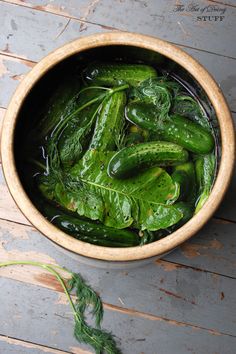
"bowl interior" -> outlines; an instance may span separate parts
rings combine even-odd
[[[62,61],[56,65],[50,70],[35,84],[30,93],[26,98],[19,113],[15,131],[14,142],[14,151],[16,166],[21,182],[26,192],[35,205],[37,204],[38,196],[36,191],[31,182],[32,172],[29,168],[29,165],[25,164],[24,158],[25,138],[37,123],[39,110],[45,103],[56,88],[66,75],[77,75],[79,81],[79,76],[85,67],[90,63],[95,61],[135,63],[143,63],[151,65],[156,68],[160,75],[169,75],[184,86],[187,91],[197,100],[204,110],[213,128],[215,135],[217,150],[218,161],[219,160],[221,147],[219,135],[218,123],[214,109],[205,92],[194,78],[181,66],[172,60],[154,51],[147,49],[128,45],[109,45],[90,49],[72,56]]]
[[[124,34],[110,34],[111,38],[107,42],[107,37],[101,38],[102,44],[97,41],[98,36],[92,36],[96,43],[90,44],[83,39],[73,42],[51,54],[35,67],[35,71],[29,74],[30,80],[23,82],[20,86],[30,87],[30,91],[26,95],[20,87],[13,98],[10,107],[15,112],[13,116],[9,108],[9,113],[6,117],[6,121],[12,121],[3,127],[2,152],[4,172],[12,195],[25,215],[42,233],[61,246],[71,251],[91,258],[116,261],[124,261],[137,260],[163,254],[173,249],[191,236],[206,222],[218,205],[228,184],[232,166],[226,171],[221,165],[221,155],[226,156],[224,150],[227,126],[231,124],[230,115],[222,95],[219,91],[216,84],[204,69],[191,58],[170,44],[148,37],[131,34],[126,34],[128,40],[123,40]],[[168,75],[183,85],[188,92],[197,100],[204,110],[212,126],[216,140],[218,164],[218,177],[208,204],[184,226],[165,238],[148,245],[120,249],[96,246],[74,239],[45,220],[42,209],[39,213],[38,202],[40,197],[32,181],[32,170],[25,161],[25,145],[26,137],[35,125],[38,119],[38,112],[64,78],[65,76],[70,74],[79,76],[81,72],[88,64],[95,61],[101,61],[105,62],[122,61],[128,63],[142,63],[149,64],[156,68],[160,75]],[[222,119],[218,122],[215,110],[220,114],[217,97],[223,105],[227,124],[222,123]],[[218,180],[226,173],[226,183],[225,188],[219,190]],[[207,77],[211,87],[217,96],[213,96],[205,82],[205,76]],[[200,81],[209,95],[203,89],[194,77],[201,77]],[[186,63],[188,71],[176,62]],[[220,129],[224,128],[222,137],[224,144],[221,144]],[[34,149],[34,144],[31,145],[27,149]],[[229,157],[223,165],[229,164]],[[70,55],[66,53],[65,48],[69,49]],[[50,69],[45,70],[45,62]],[[42,67],[44,75],[39,74]],[[214,108],[207,95],[214,103]],[[17,96],[18,91],[20,95],[20,101]],[[232,155],[231,149],[228,154]],[[60,61],[56,58],[58,54]],[[173,60],[169,57],[178,59]],[[233,146],[233,137],[231,137]]]

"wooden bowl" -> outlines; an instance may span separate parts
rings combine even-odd
[[[120,32],[98,34],[76,40],[67,44],[51,53],[39,62],[21,82],[12,98],[5,116],[3,124],[1,145],[2,161],[4,173],[8,187],[15,201],[28,220],[43,234],[58,245],[77,254],[95,259],[111,261],[131,261],[145,259],[152,257],[158,257],[172,250],[195,234],[209,219],[220,204],[229,184],[233,169],[234,161],[234,130],[230,112],[221,90],[209,73],[193,58],[180,49],[165,41],[155,38],[134,33]],[[201,99],[201,103],[206,105],[210,111],[211,116],[216,116],[215,124],[219,126],[220,136],[219,144],[220,148],[220,155],[217,174],[213,188],[209,198],[201,210],[188,222],[178,230],[166,237],[153,243],[142,246],[126,248],[114,248],[102,247],[79,241],[63,232],[51,224],[46,219],[36,208],[25,191],[16,161],[15,140],[19,139],[16,127],[20,120],[24,120],[22,113],[25,103],[29,104],[33,91],[38,84],[52,73],[76,62],[90,60],[105,56],[106,60],[111,58],[118,55],[128,60],[142,60],[148,63],[165,67],[177,73],[177,78],[182,78],[185,82],[187,87],[191,86]],[[24,139],[23,131],[20,138]]]

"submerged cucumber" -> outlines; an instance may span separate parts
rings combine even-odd
[[[123,118],[126,101],[126,95],[124,91],[119,91],[112,94],[103,105],[103,106],[98,116],[92,139],[90,143],[89,149],[96,149],[101,151],[112,150],[119,144],[119,138],[124,122]]]
[[[183,214],[183,218],[175,225],[174,224],[174,229],[175,229],[183,225],[192,218],[193,214],[193,209],[192,205],[186,202],[178,202],[174,204],[174,207]]]
[[[200,156],[196,159],[195,164],[197,182],[198,186],[198,190],[199,194],[198,199],[196,205],[195,213],[196,213],[200,210],[207,200],[210,194],[214,178],[215,173],[216,159],[214,153],[203,156]]]
[[[183,200],[192,203],[195,201],[196,195],[196,181],[195,170],[193,162],[190,161],[183,164],[178,165],[173,168],[173,172],[171,176],[173,180],[174,181],[178,183],[180,187],[180,195],[179,200]]]
[[[137,246],[140,242],[140,237],[135,233],[131,231],[125,229],[121,230],[116,229],[97,223],[77,217],[65,213],[59,209],[48,204],[44,206],[44,212],[47,216],[47,217],[53,224],[69,234],[83,241],[88,242],[102,246],[117,247],[126,247]]]
[[[143,81],[153,77],[157,77],[156,70],[150,66],[141,64],[129,64],[117,63],[113,64],[105,63],[95,63],[87,67],[84,72],[85,79],[90,82],[92,82],[98,85],[110,86],[114,86],[120,83],[127,83],[132,86],[137,86]]]
[[[173,142],[182,146],[186,149],[194,153],[203,154],[211,152],[214,146],[214,139],[211,133],[198,124],[186,118],[179,115],[173,115],[165,119],[158,119],[154,112],[152,104],[141,101],[129,103],[126,109],[126,116],[132,123],[136,124],[142,128],[156,133],[158,139],[161,139]]]
[[[188,158],[188,152],[181,147],[175,144],[168,142],[160,141],[151,142],[138,144],[133,146],[126,147],[117,152],[112,158],[109,163],[108,168],[108,173],[111,177],[120,178],[127,178],[134,175],[138,173],[138,170],[143,169],[154,166],[170,166],[184,162],[186,162]]]

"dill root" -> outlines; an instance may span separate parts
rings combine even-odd
[[[75,337],[79,342],[87,344],[94,348],[96,354],[100,354],[104,353],[111,354],[122,354],[120,350],[117,346],[112,334],[100,328],[101,322],[103,318],[103,306],[100,298],[90,286],[86,284],[82,277],[78,274],[72,272],[65,268],[55,265],[31,261],[11,261],[0,263],[0,268],[3,267],[18,265],[29,265],[42,268],[55,276],[62,287],[64,292],[71,307],[75,321],[74,334]],[[95,316],[95,327],[89,326],[86,321],[85,312],[88,307],[92,308],[91,313],[94,318]],[[67,272],[70,276],[70,279],[65,282],[64,278],[60,275],[59,271]],[[76,299],[73,303],[71,293],[75,289]]]

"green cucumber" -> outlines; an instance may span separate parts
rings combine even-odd
[[[183,218],[175,225],[174,224],[174,229],[176,229],[183,225],[192,218],[193,214],[193,209],[192,205],[186,202],[178,202],[174,204],[174,207],[183,214]]]
[[[181,147],[175,144],[168,142],[160,141],[151,142],[143,143],[123,148],[114,155],[110,161],[108,167],[108,173],[111,177],[120,178],[127,178],[137,174],[138,170],[148,168],[154,166],[172,166],[181,163],[186,162],[188,158],[188,152]]]
[[[84,76],[87,81],[98,85],[102,85],[110,87],[114,86],[120,83],[127,83],[132,86],[137,86],[143,81],[153,77],[157,77],[156,70],[150,66],[141,64],[127,64],[119,63],[113,64],[105,63],[96,63],[90,65],[86,68],[84,72]]]
[[[206,155],[197,157],[195,164],[196,176],[198,187],[198,199],[196,204],[195,213],[196,213],[200,210],[207,200],[210,194],[212,187],[215,174],[216,160],[214,153]]]
[[[127,247],[136,246],[140,244],[140,237],[135,233],[131,231],[123,229],[124,230],[120,230],[109,227],[102,224],[82,219],[77,216],[70,215],[65,213],[59,209],[50,205],[45,203],[43,212],[46,216],[50,222],[67,233],[83,241],[91,243],[102,246],[115,247]]]
[[[129,103],[126,109],[126,115],[129,120],[140,127],[156,133],[157,135],[157,139],[161,139],[178,144],[190,151],[199,154],[205,154],[211,152],[214,147],[214,139],[211,133],[198,124],[186,118],[179,115],[172,115],[165,119],[160,119],[154,114],[153,105],[149,103],[145,103],[146,102],[142,101]]]
[[[90,144],[89,149],[96,149],[101,151],[112,150],[119,144],[119,138],[121,134],[122,129],[124,125],[124,113],[126,101],[126,95],[124,91],[119,91],[112,94],[106,101],[103,105],[97,119],[96,124],[92,138]]]
[[[196,180],[194,163],[190,161],[183,164],[178,165],[173,168],[173,172],[171,176],[173,180],[174,181],[179,184],[180,188],[180,195],[179,200],[183,200],[194,203],[196,196]]]
[[[129,133],[125,138],[125,146],[129,146],[137,144],[144,142],[144,140],[143,136],[139,133],[138,132],[136,133]]]
[[[207,117],[199,104],[193,97],[185,95],[175,96],[173,103],[172,108],[171,110],[173,114],[178,114],[187,118],[188,118],[193,121],[200,125],[204,128],[209,131],[211,131],[211,127]]]

